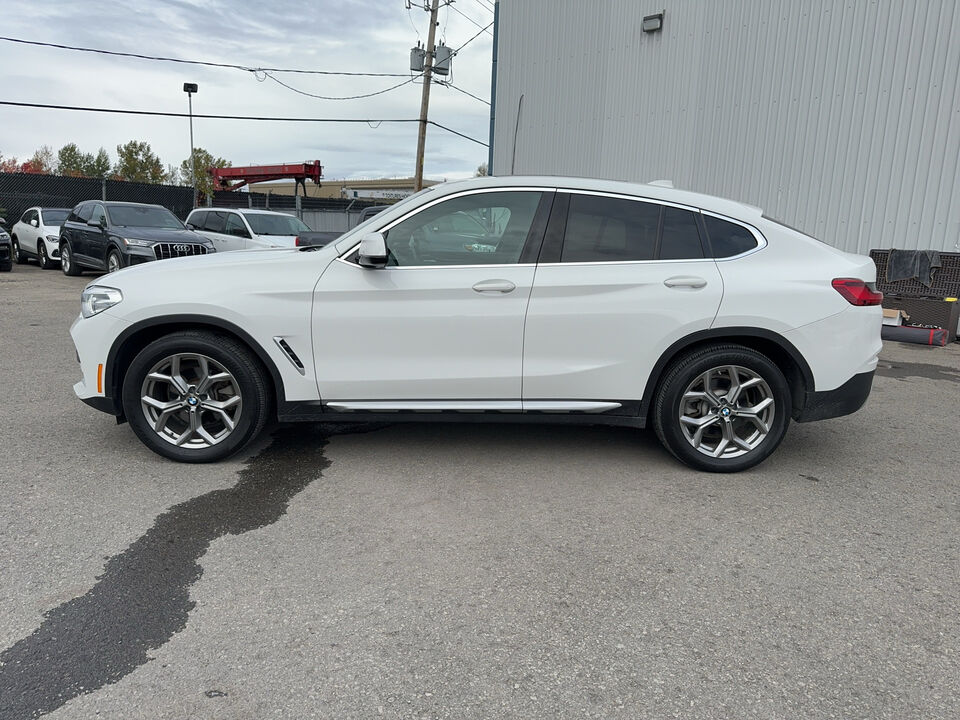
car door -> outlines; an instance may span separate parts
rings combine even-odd
[[[697,210],[623,196],[570,191],[558,193],[537,272],[527,314],[524,341],[523,397],[525,410],[535,410],[548,400],[617,401],[623,406],[615,412],[635,413],[649,374],[662,353],[675,341],[695,331],[708,329],[716,316],[722,296],[722,279],[715,263],[704,250]]]
[[[37,254],[37,241],[39,234],[39,214],[36,209],[30,209],[26,211],[21,219],[17,234],[17,240],[21,253],[34,258]]]
[[[321,397],[335,409],[424,410],[424,401],[433,409],[485,409],[519,412],[521,399],[523,324],[538,252],[553,192],[542,189],[469,191],[430,202],[383,228],[389,253],[388,267],[373,269],[358,266],[355,249],[330,264],[316,286],[313,316],[315,368]],[[464,236],[457,248],[446,234],[439,243],[431,243],[430,229],[453,213],[467,213],[485,226],[487,233],[481,248],[474,237]]]
[[[88,223],[84,232],[86,241],[85,246],[89,263],[95,268],[106,268],[106,255],[108,234],[106,230],[107,220],[104,208],[100,203],[94,203]]]
[[[74,257],[74,261],[78,264],[82,263],[87,264],[91,263],[89,245],[90,239],[88,235],[89,226],[87,224],[92,214],[94,206],[93,201],[77,205],[73,217],[73,221],[69,223],[70,227],[67,236],[70,242]]]

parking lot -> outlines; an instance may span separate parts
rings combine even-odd
[[[868,406],[852,417],[791,427],[782,447],[763,466],[732,476],[695,473],[674,462],[650,433],[620,428],[427,424],[361,427],[340,433],[322,425],[275,426],[253,452],[213,466],[179,465],[154,456],[124,426],[76,401],[71,386],[79,377],[68,329],[78,311],[79,290],[94,276],[71,278],[29,264],[0,275],[3,380],[0,530],[0,717],[111,718],[489,718],[493,717],[872,718],[950,718],[960,716],[960,344],[936,349],[887,343]]]

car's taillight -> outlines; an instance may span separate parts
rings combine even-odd
[[[298,236],[296,236],[295,239],[295,246],[297,247],[301,246],[301,238]]]
[[[876,290],[872,283],[867,283],[859,279],[851,278],[837,278],[832,281],[832,285],[843,298],[853,305],[858,306],[875,306],[881,304],[883,297],[883,293]]]

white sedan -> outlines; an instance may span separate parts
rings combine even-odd
[[[868,398],[880,348],[881,294],[874,289],[876,269],[870,258],[845,253],[765,217],[759,209],[731,201],[660,186],[558,177],[488,177],[434,186],[387,209],[327,246],[225,253],[130,267],[94,282],[83,291],[81,315],[71,328],[83,374],[74,391],[86,404],[126,419],[140,439],[156,453],[183,462],[220,460],[250,443],[273,413],[282,421],[491,421],[652,426],[664,446],[681,461],[700,470],[728,472],[752,467],[772,454],[792,419],[801,422],[845,415],[858,410]]]
[[[14,261],[23,265],[31,258],[36,260],[44,270],[55,267],[59,261],[59,242],[60,226],[71,212],[70,208],[55,208],[33,207],[25,211],[11,231]]]

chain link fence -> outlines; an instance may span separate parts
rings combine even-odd
[[[113,180],[24,173],[0,173],[0,217],[6,218],[9,227],[16,222],[28,208],[36,206],[71,208],[80,202],[88,200],[107,200],[156,204],[167,208],[183,221],[192,208],[193,191],[191,187],[160,185]]]

